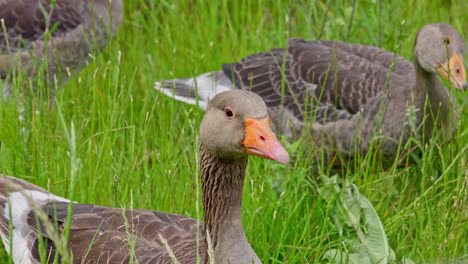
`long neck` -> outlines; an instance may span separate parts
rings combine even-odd
[[[452,132],[456,123],[456,112],[451,108],[455,107],[454,99],[446,86],[445,87],[440,79],[439,75],[424,70],[419,64],[419,62],[415,58],[416,86],[416,91],[424,92],[424,105],[419,106],[421,110],[428,114],[428,118],[425,120],[424,127],[424,131],[426,138],[431,136],[434,128],[444,126],[446,135],[445,134],[446,139],[450,138]],[[426,103],[426,97],[428,101]]]
[[[210,236],[215,263],[243,263],[242,259],[245,259],[245,263],[252,263],[253,259],[257,263],[261,263],[249,244],[245,236],[242,221],[242,196],[245,174],[248,158],[244,157],[236,160],[223,161],[216,156],[212,154],[201,143],[200,150],[200,168],[202,183],[203,200],[205,229]],[[205,262],[208,263],[208,254],[205,254]],[[209,249],[206,242],[207,253]]]
[[[448,99],[449,95],[449,91],[443,84],[440,79],[439,75],[429,72],[422,68],[416,59],[414,63],[416,75],[416,87],[420,90],[425,92],[430,99],[434,98],[438,101],[444,100]]]

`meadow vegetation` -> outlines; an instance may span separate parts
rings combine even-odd
[[[135,0],[125,2],[125,17],[117,36],[101,54],[90,56],[88,67],[69,81],[58,94],[52,108],[34,93],[24,93],[19,81],[8,101],[0,103],[0,173],[21,178],[43,187],[59,196],[72,197],[78,202],[125,208],[144,208],[197,217],[196,203],[200,200],[197,183],[196,139],[203,112],[196,107],[183,104],[161,94],[153,88],[155,81],[192,76],[219,69],[221,64],[236,61],[249,54],[285,46],[288,38],[299,37],[310,40],[323,39],[346,41],[382,47],[412,60],[412,47],[417,31],[425,24],[435,22],[451,23],[466,39],[468,1],[380,1],[376,0],[292,1],[241,0],[237,1]],[[343,178],[356,185],[360,193],[372,203],[383,224],[389,243],[398,260],[408,257],[417,262],[436,262],[463,258],[468,255],[468,185],[467,162],[468,125],[466,95],[453,89],[463,113],[458,123],[459,128],[452,141],[444,144],[436,137],[427,144],[418,144],[419,138],[413,138],[421,154],[411,154],[409,148],[404,148],[401,155],[412,156],[413,164],[383,167],[374,154],[357,165],[358,169],[344,172]],[[337,225],[334,201],[324,198],[318,191],[322,183],[311,163],[311,150],[304,144],[281,138],[290,152],[294,162],[286,166],[255,157],[250,158],[243,202],[243,219],[247,237],[256,253],[264,263],[319,263],[325,252],[331,249],[349,250],[347,242],[356,237],[343,222],[344,228]],[[9,260],[5,249],[0,249],[0,262],[5,263]],[[75,138],[67,137],[72,128]]]

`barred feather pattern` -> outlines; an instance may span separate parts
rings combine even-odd
[[[197,228],[196,220],[188,217],[155,211],[138,209],[128,209],[112,208],[88,204],[74,204],[68,249],[73,253],[75,263],[128,263],[131,257],[139,263],[174,263],[159,239],[159,233],[165,238],[180,263],[196,263],[197,255],[197,242],[196,238]],[[4,242],[9,240],[9,223],[8,200],[16,196],[20,190],[12,188],[8,183],[12,182],[22,187],[22,191],[30,192],[33,198],[44,196],[44,200],[34,200],[38,202],[43,201],[42,208],[48,215],[50,220],[57,228],[58,233],[62,232],[66,224],[66,220],[69,203],[30,183],[12,177],[0,176],[0,233]],[[27,252],[22,257],[22,263],[40,263],[39,250],[39,234],[45,237],[46,247],[49,258],[47,263],[54,263],[55,247],[44,232],[44,222],[37,226],[36,216],[30,207],[20,208],[14,199],[10,201],[14,210],[24,210],[24,222],[13,222],[15,232],[21,234],[25,243],[24,248],[16,248],[20,252]],[[203,222],[201,222],[200,231],[199,253],[203,261],[205,255]],[[21,245],[13,240],[13,249]],[[135,248],[132,253],[131,246]]]
[[[31,77],[36,76],[42,64],[46,62],[47,71],[43,73],[43,79],[49,82],[49,86],[53,87],[55,79],[59,80],[59,85],[67,81],[70,74],[75,74],[86,66],[90,58],[88,55],[94,51],[98,52],[104,48],[110,38],[115,35],[123,17],[123,7],[122,0],[109,1],[105,0],[56,0],[56,6],[52,9],[49,0],[0,0],[0,17],[4,22],[6,35],[2,26],[0,37],[0,78],[5,79],[13,72],[20,70]],[[45,32],[53,29],[50,40],[45,43]],[[49,25],[46,16],[50,16]],[[52,97],[55,91],[51,89]]]
[[[322,124],[339,120],[349,120],[361,110],[369,100],[375,97],[384,90],[388,72],[393,58],[393,53],[370,46],[330,41],[306,41],[302,39],[291,39],[288,43],[288,49],[273,49],[267,52],[250,55],[235,63],[223,65],[223,72],[230,77],[239,89],[248,89],[262,96],[268,107],[277,107],[283,102],[283,107],[289,110],[296,120],[300,122],[311,116],[314,122]],[[392,71],[392,79],[414,75],[414,68],[410,62],[399,56],[395,56],[395,71]],[[307,105],[311,106],[308,110]]]
[[[205,228],[210,232],[212,240],[213,250],[215,250],[218,244],[217,238],[221,236],[220,232],[221,230],[220,226],[229,220],[232,211],[241,210],[242,204],[242,194],[246,168],[248,159],[247,157],[236,160],[225,161],[213,155],[201,144],[200,147],[200,171],[202,176],[203,208],[204,206]]]

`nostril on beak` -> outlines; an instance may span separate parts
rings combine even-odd
[[[266,142],[266,139],[262,136],[260,136],[260,140],[264,142]]]

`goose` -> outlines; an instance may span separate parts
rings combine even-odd
[[[201,123],[200,132],[199,164],[202,187],[202,199],[204,214],[204,225],[200,227],[199,253],[203,264],[208,262],[205,230],[210,234],[214,263],[262,263],[246,239],[242,222],[242,193],[249,154],[273,160],[285,164],[289,162],[288,152],[283,148],[270,128],[266,105],[258,95],[247,91],[237,90],[218,94],[210,102]],[[7,250],[13,244],[12,257],[15,263],[39,263],[38,250],[38,229],[36,223],[35,213],[25,197],[29,197],[48,214],[49,219],[58,226],[60,233],[64,229],[70,200],[56,196],[37,186],[16,178],[0,176],[0,234]],[[73,254],[75,263],[128,263],[130,256],[127,231],[122,209],[95,205],[74,203],[73,207],[68,248]],[[184,216],[148,210],[131,209],[124,212],[127,222],[133,225],[135,244],[134,254],[138,263],[173,263],[165,248],[161,243],[159,235],[165,238],[169,246],[180,263],[197,263],[197,220]],[[47,246],[47,256],[52,256],[48,263],[52,263],[56,248],[50,242]],[[12,234],[8,234],[10,220],[13,226]]]
[[[8,99],[11,92],[11,75],[18,70],[32,77],[40,72],[47,83],[49,97],[53,98],[55,94],[55,80],[59,81],[57,88],[68,80],[69,76],[75,74],[85,67],[90,53],[101,50],[105,47],[110,37],[114,36],[123,18],[123,0],[57,0],[54,8],[51,7],[50,0],[0,0],[0,75],[4,100]],[[51,36],[48,41],[44,40],[45,32],[50,30]],[[47,62],[47,70],[40,70],[41,62]],[[47,16],[43,15],[43,10],[47,11]],[[50,18],[49,23],[46,17]]]
[[[292,39],[288,41],[288,47],[250,55],[237,62],[222,65],[222,70],[206,73],[197,77],[155,82],[156,89],[177,100],[190,104],[198,104],[200,108],[205,109],[209,100],[218,93],[229,90],[249,90],[261,96],[266,102],[274,131],[296,139],[301,135],[302,131],[311,131],[307,136],[327,153],[329,158],[336,154],[342,157],[352,157],[357,153],[367,153],[377,138],[382,139],[380,147],[382,158],[395,158],[400,141],[405,144],[414,131],[427,142],[436,128],[442,128],[443,141],[449,140],[456,127],[458,111],[456,101],[452,93],[443,83],[440,78],[447,80],[458,90],[465,91],[467,87],[466,73],[463,61],[466,54],[466,41],[450,24],[436,23],[422,27],[416,37],[414,44],[414,63],[393,53],[376,47],[333,41],[308,41],[301,39]],[[387,84],[387,77],[394,59],[394,64]],[[411,128],[411,122],[416,128]]]

